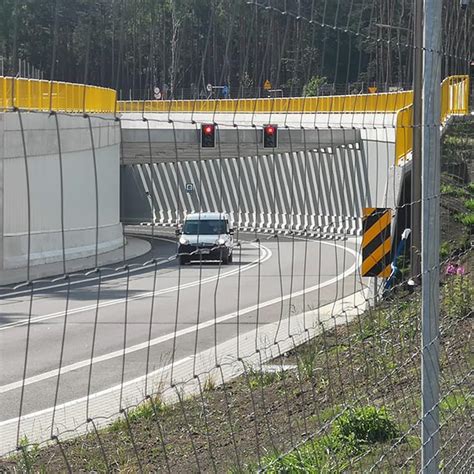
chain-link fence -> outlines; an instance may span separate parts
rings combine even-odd
[[[473,166],[474,122],[469,111],[469,62],[472,52],[472,4],[444,2],[424,26],[440,24],[440,44],[416,44],[414,33],[419,26],[412,1],[344,0],[237,2],[87,2],[79,4],[42,0],[38,5],[20,1],[0,7],[11,23],[0,51],[10,62],[21,54],[38,64],[49,64],[49,81],[0,80],[0,169],[3,183],[0,190],[0,316],[1,362],[0,407],[1,469],[7,472],[353,472],[426,471],[469,472],[472,465],[472,358],[470,345],[474,294],[472,240],[474,208]],[[413,110],[422,97],[412,87],[415,53],[422,48],[425,58],[425,95],[429,83],[434,101],[426,100],[422,123]],[[141,104],[128,110],[122,101],[163,101],[166,107]],[[416,198],[419,163],[423,163],[422,198]],[[109,85],[111,89],[70,85],[73,77],[77,83]],[[422,155],[413,141],[422,132]],[[420,206],[423,225],[413,217]],[[224,93],[211,88],[231,84]],[[30,37],[44,39],[41,49]],[[427,162],[428,143],[434,153]]]

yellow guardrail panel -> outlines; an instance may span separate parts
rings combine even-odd
[[[469,113],[469,76],[465,75],[457,75],[455,76],[450,76],[444,79],[441,84],[441,95],[440,122],[444,125],[449,117],[453,115],[465,115]],[[396,161],[397,163],[402,159],[406,158],[412,150],[413,136],[413,115],[412,104],[397,111],[396,126]]]
[[[149,112],[278,113],[396,113],[396,161],[404,158],[412,151],[413,130],[412,91],[351,95],[293,98],[280,98],[205,100],[117,101],[115,91],[107,88],[71,83],[7,77],[0,77],[0,111],[16,108],[28,110],[60,111],[84,113]],[[469,110],[469,76],[464,75],[448,76],[441,84],[441,123],[445,123],[449,116],[467,114]]]
[[[28,110],[59,111],[84,113],[114,113],[116,108],[116,92],[111,89],[95,86],[53,81],[48,81],[20,78],[0,77],[0,110],[6,110],[15,108]]]
[[[402,91],[389,93],[350,95],[297,98],[272,98],[250,99],[227,99],[219,100],[207,99],[185,100],[118,101],[118,112],[141,112],[145,111],[162,112],[196,112],[237,113],[331,113],[354,112],[393,113],[412,103],[412,91]]]

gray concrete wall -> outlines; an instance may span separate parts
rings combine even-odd
[[[152,221],[169,226],[182,220],[185,214],[194,211],[222,211],[230,213],[233,224],[243,229],[266,231],[306,230],[318,234],[360,234],[362,208],[370,204],[370,188],[366,157],[357,143],[344,146],[313,151],[254,156],[216,160],[194,160],[122,166],[123,218],[125,222]]]
[[[77,116],[58,115],[59,136],[55,117],[46,113],[21,113],[21,122],[18,112],[0,113],[0,167],[3,186],[0,210],[2,217],[0,221],[3,257],[0,264],[4,270],[25,267],[29,261],[31,266],[63,260],[63,254],[67,260],[80,258],[112,250],[123,245],[122,229],[119,213],[119,174],[120,130],[113,117],[102,119]]]

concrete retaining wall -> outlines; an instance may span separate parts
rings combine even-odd
[[[123,244],[122,230],[119,213],[119,166],[120,132],[118,125],[113,119],[60,115],[56,116],[42,113],[10,112],[0,114],[0,226],[0,268],[4,270],[61,261],[65,255],[66,260],[80,258],[116,249]]]
[[[148,164],[126,165],[122,167],[122,219],[127,222],[154,221],[163,225],[171,225],[182,220],[186,213],[199,210],[215,210],[229,212],[235,225],[243,229],[265,231],[308,231],[321,235],[347,234],[359,235],[361,231],[362,208],[376,206],[393,207],[388,189],[393,177],[388,170],[387,153],[377,149],[379,142],[370,142],[363,144],[355,143],[333,148],[329,147],[318,150],[237,158],[177,161]],[[381,155],[368,158],[367,152],[374,153],[378,151]]]

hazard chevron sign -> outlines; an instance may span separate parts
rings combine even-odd
[[[362,252],[363,261],[362,264],[362,276],[367,276],[388,278],[391,272],[391,210],[384,208],[364,208],[363,213],[363,229]]]

